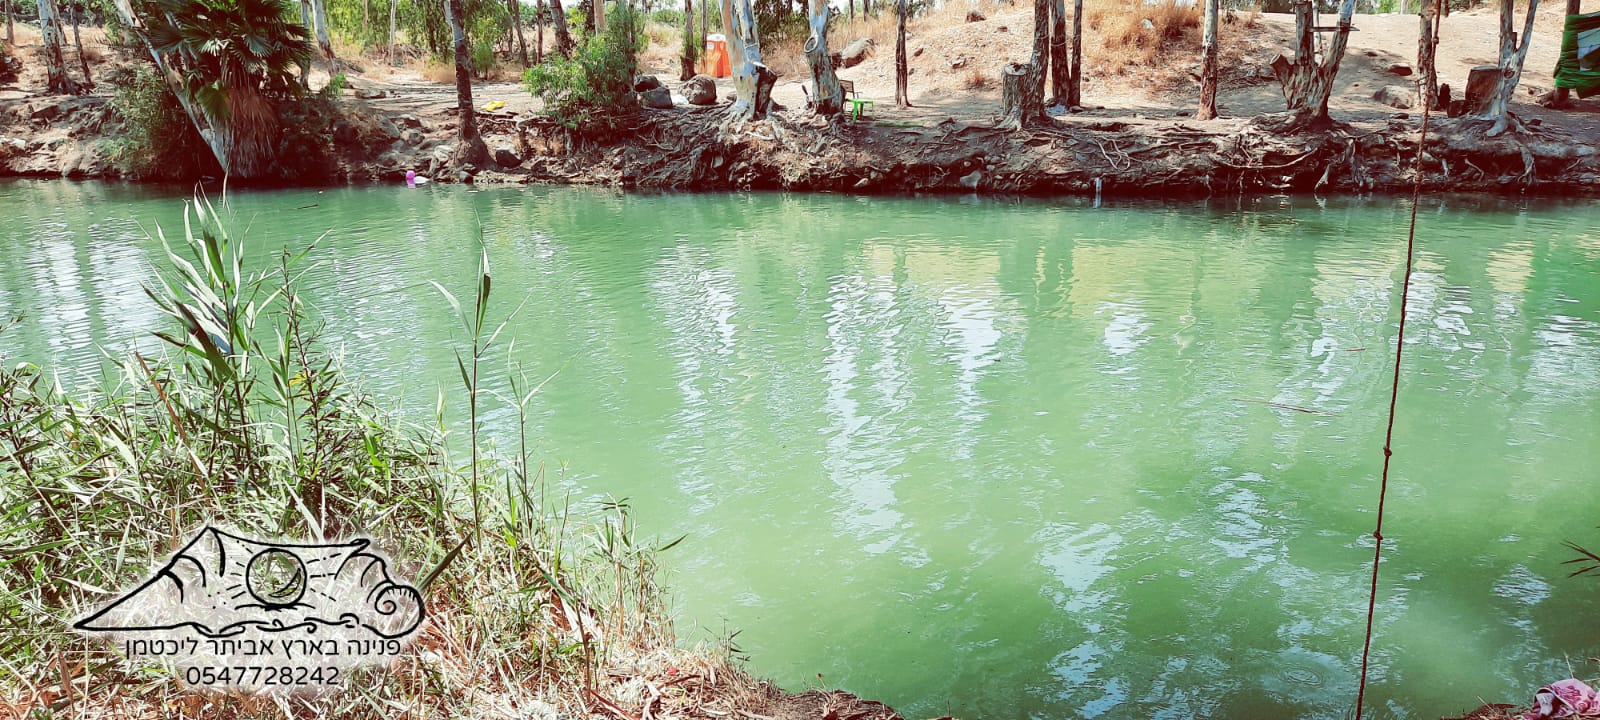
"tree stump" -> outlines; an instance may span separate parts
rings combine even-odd
[[[766,117],[772,105],[771,91],[778,77],[776,73],[762,63],[752,63],[754,79],[754,90],[752,98],[752,106],[751,119],[761,119]]]
[[[1033,63],[1013,63],[1006,64],[1001,73],[1003,85],[1002,100],[1002,117],[999,127],[1009,129],[1019,129],[1038,122],[1043,116],[1043,86],[1040,67]]]
[[[1480,65],[1470,71],[1464,93],[1464,112],[1470,115],[1478,115],[1486,112],[1496,95],[1503,77],[1502,69],[1497,65]]]

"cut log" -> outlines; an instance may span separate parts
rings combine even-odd
[[[1469,73],[1468,80],[1464,92],[1464,109],[1466,114],[1479,115],[1488,111],[1501,82],[1502,72],[1498,65],[1483,65],[1474,67]]]
[[[1043,88],[1041,68],[1035,63],[1013,63],[1006,64],[1002,71],[1002,117],[999,127],[1009,129],[1018,129],[1037,123],[1043,119]]]

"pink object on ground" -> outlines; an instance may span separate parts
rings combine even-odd
[[[1536,693],[1534,708],[1523,715],[1524,720],[1542,720],[1600,713],[1600,697],[1593,688],[1576,679],[1566,679],[1543,687]]]
[[[406,185],[414,187],[416,183],[416,174],[414,170],[408,170],[406,174]]]

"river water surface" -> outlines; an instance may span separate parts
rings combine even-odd
[[[1028,718],[1341,717],[1354,704],[1408,204],[1392,199],[1089,207],[1078,203],[762,195],[622,196],[603,191],[386,187],[240,194],[232,198],[235,225],[262,259],[318,240],[303,290],[364,385],[426,421],[441,384],[460,397],[452,351],[465,341],[430,279],[470,296],[480,227],[495,277],[494,318],[527,301],[507,331],[517,344],[489,366],[519,362],[531,378],[561,371],[535,402],[530,434],[555,481],[578,500],[628,496],[647,532],[689,537],[666,556],[687,641],[734,631],[754,670],[794,690],[820,682],[891,703],[911,717]],[[1369,697],[1394,716],[1435,718],[1492,701],[1521,701],[1545,681],[1595,674],[1600,583],[1565,577],[1565,539],[1600,547],[1595,491],[1600,465],[1600,207],[1455,199],[1422,207]],[[181,234],[181,192],[62,182],[0,182],[0,316],[26,312],[26,323],[0,337],[0,354],[76,371],[97,367],[100,349],[156,348],[157,311],[140,291],[160,253],[141,227]],[[509,439],[515,416],[501,406],[489,411],[490,430]]]

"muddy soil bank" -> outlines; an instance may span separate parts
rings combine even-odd
[[[326,176],[297,178],[295,185],[400,181],[409,169],[439,181],[520,184],[583,184],[680,191],[773,190],[861,193],[970,193],[1188,198],[1245,194],[1409,192],[1413,184],[1420,116],[1413,114],[1294,132],[1280,130],[1283,115],[1201,122],[1183,118],[1069,116],[1016,132],[951,118],[935,123],[829,123],[804,111],[777,112],[762,122],[728,123],[724,105],[643,112],[624,130],[604,139],[581,137],[542,117],[486,114],[479,118],[492,158],[481,165],[452,165],[455,123],[448,114],[389,113],[351,97],[332,133],[336,157]],[[1425,191],[1600,197],[1600,147],[1595,139],[1554,128],[1528,127],[1526,131],[1488,138],[1484,122],[1432,117],[1422,164]],[[29,97],[0,100],[0,176],[120,178],[108,155],[108,141],[122,129],[102,97]]]

